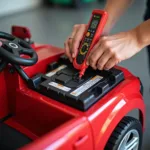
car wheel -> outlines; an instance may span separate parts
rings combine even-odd
[[[106,145],[105,150],[141,150],[142,142],[142,126],[139,120],[136,119],[132,117],[127,116],[122,119],[113,132]]]

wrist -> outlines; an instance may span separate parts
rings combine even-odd
[[[133,28],[135,29],[130,30],[132,36],[132,40],[133,38],[138,49],[139,52],[144,46],[140,39],[139,38],[139,33],[137,28]]]
[[[132,40],[133,38],[138,49],[138,51],[142,50],[146,45],[142,38],[141,37],[141,33],[140,33],[138,28],[135,28],[131,30],[130,31],[132,35]]]
[[[138,26],[134,29],[136,34],[136,38],[138,42],[138,44],[141,49],[149,45],[150,43],[150,37],[148,35],[150,34],[145,33],[144,29],[145,30],[143,25],[142,27],[142,24]]]

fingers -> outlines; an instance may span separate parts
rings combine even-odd
[[[112,57],[112,58],[108,60],[109,61],[105,64],[104,69],[106,70],[110,69],[119,63],[120,62],[116,60],[115,57]]]
[[[72,62],[72,42],[73,38],[75,35],[79,26],[80,25],[75,25],[73,28],[71,35],[68,37],[64,44],[65,50],[65,52],[71,62]]]
[[[99,70],[103,70],[105,65],[111,57],[111,55],[110,51],[106,50],[103,54],[103,56],[102,54],[97,63],[97,67]]]
[[[89,55],[88,59],[87,60],[87,65],[90,65],[93,69],[97,69],[96,65],[99,58],[102,54],[103,53],[102,49],[100,52],[99,48],[100,50],[99,46],[100,48],[100,43],[97,43]]]
[[[115,46],[112,41],[110,41],[108,37],[102,37],[100,40],[93,49],[90,54],[87,61],[87,65],[89,65],[94,69],[100,69],[98,70],[109,69],[113,67],[113,66],[120,62],[120,57],[118,53],[117,54],[118,49],[115,43]]]
[[[80,29],[79,27],[77,31],[75,34],[74,39],[73,37],[72,48],[72,56],[74,59],[77,54],[79,46],[84,34],[86,29],[86,25],[82,24],[84,25],[80,25]]]
[[[93,49],[90,54],[88,59],[88,63],[86,64],[89,64],[93,69],[97,69],[97,63],[99,59],[103,54],[107,48],[107,47],[104,41],[108,38],[106,37],[102,37]]]
[[[65,49],[65,53],[71,62],[72,62],[72,59],[69,46],[68,39],[67,39],[64,44]]]
[[[104,54],[100,57],[97,64],[97,68],[100,70],[104,70],[102,69],[106,70],[110,69],[116,65],[121,62],[120,56],[116,53],[115,53],[113,49],[110,48],[106,50]]]
[[[73,30],[70,37],[68,39],[68,43],[71,55],[72,58],[73,48],[73,40],[75,36],[78,31],[79,25],[75,25],[73,28]]]
[[[80,42],[81,41],[83,36],[86,29],[86,25],[84,24],[80,24],[82,25],[75,25],[73,28],[73,32],[72,30],[71,36],[68,37],[64,44],[65,50],[66,55],[67,55],[71,62],[72,62],[74,57],[76,56]]]

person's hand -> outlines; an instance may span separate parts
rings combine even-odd
[[[141,50],[141,48],[138,42],[137,34],[135,29],[125,32],[123,32],[113,35],[109,36],[105,36],[101,37],[99,41],[94,47],[89,55],[88,59],[87,60],[87,65],[90,65],[93,69],[97,69],[101,70],[106,69],[106,70],[111,68],[122,61],[131,57]]]
[[[86,24],[80,24],[78,25],[74,25],[73,30],[71,34],[67,39],[64,44],[65,48],[65,54],[66,54],[72,63],[73,59],[73,57],[74,59],[77,54],[79,45],[80,45],[80,41],[81,41],[86,30],[87,26]]]

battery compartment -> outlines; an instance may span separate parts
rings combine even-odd
[[[122,71],[115,68],[113,68],[109,70],[102,70],[104,71],[97,70],[93,70],[93,69],[89,67],[86,71],[84,76],[80,79],[78,78],[79,74],[79,71],[74,68],[73,66],[65,56],[63,56],[57,61],[59,62],[54,62],[48,65],[47,72],[46,74],[38,74],[32,78],[30,82],[31,84],[29,85],[35,85],[31,87],[33,88],[34,86],[34,90],[53,99],[66,104],[80,110],[85,111],[91,107],[114,87],[124,80],[124,75]]]

